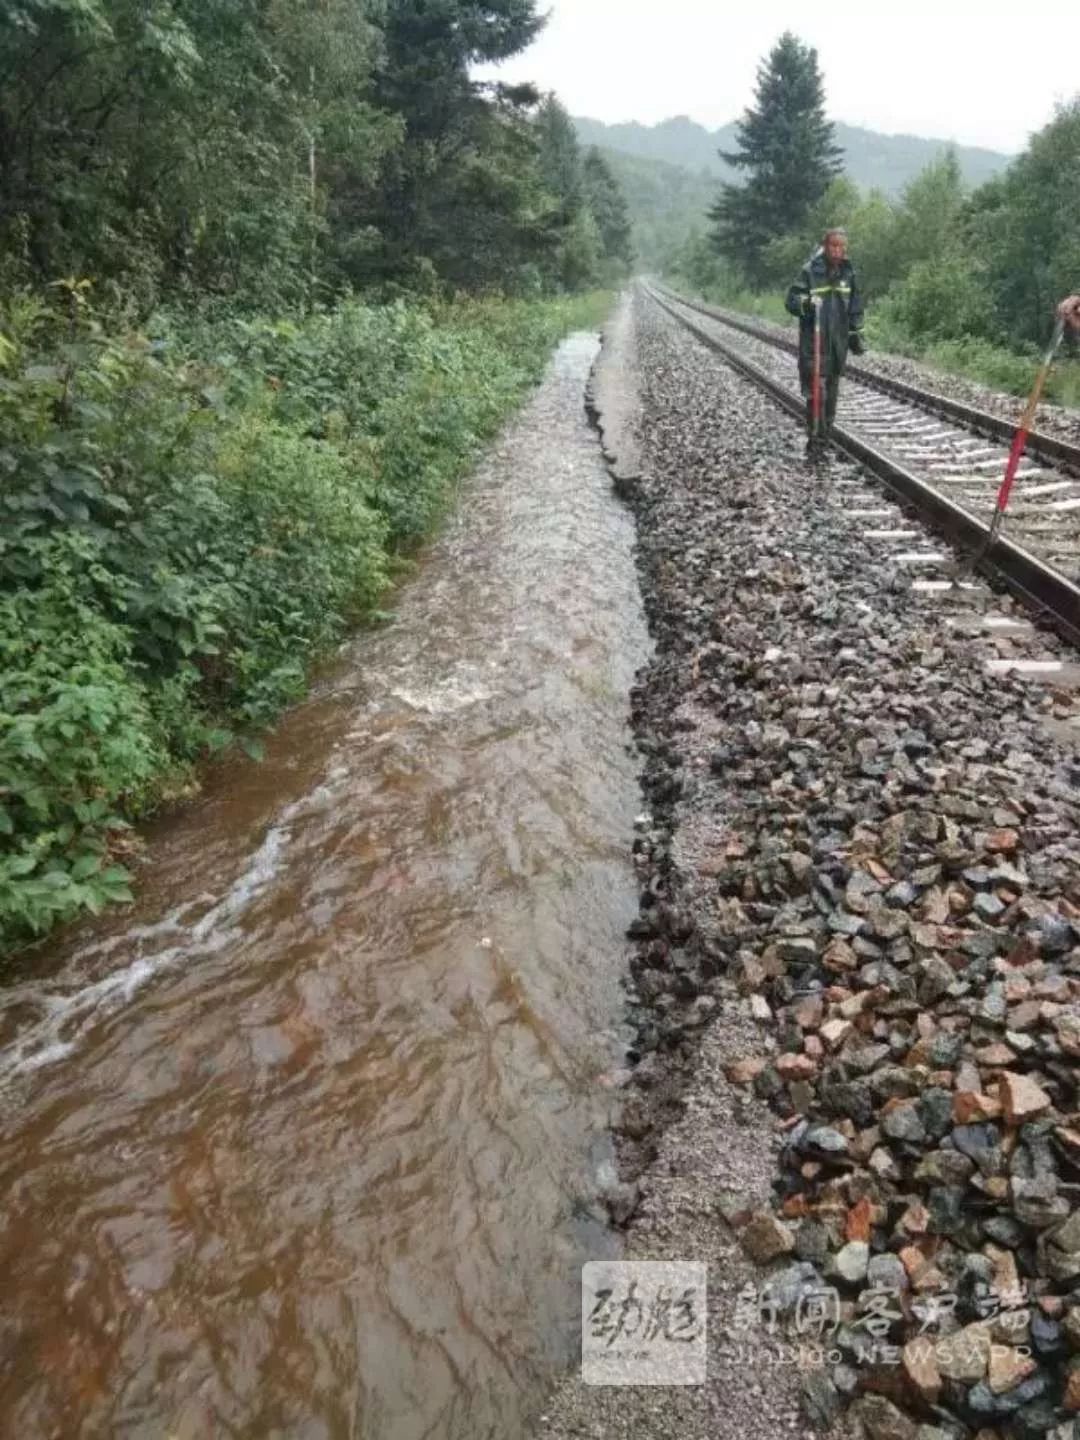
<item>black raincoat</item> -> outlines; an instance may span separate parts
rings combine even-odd
[[[788,292],[786,309],[800,320],[799,372],[803,395],[810,401],[813,370],[813,337],[814,325],[812,301],[818,299],[822,346],[822,375],[825,391],[826,422],[831,425],[835,415],[840,378],[845,369],[849,348],[862,326],[863,309],[854,269],[849,259],[844,259],[836,269],[830,268],[823,249],[819,249],[809,260]]]

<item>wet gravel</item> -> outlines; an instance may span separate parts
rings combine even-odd
[[[950,399],[973,406],[1012,422],[1019,422],[1026,404],[1026,399],[1006,394],[970,379],[952,374],[929,364],[898,355],[878,352],[870,348],[865,355],[853,360],[853,364],[874,374],[920,387]],[[1042,433],[1071,443],[1080,444],[1080,410],[1044,402],[1038,411],[1037,428]],[[795,326],[780,325],[758,317],[741,317],[751,319],[764,330],[792,340]]]
[[[710,1384],[698,1390],[589,1390],[572,1378],[553,1399],[539,1428],[546,1435],[783,1436],[841,1420],[875,1440],[944,1440],[1046,1435],[1072,1440],[1080,1401],[1080,806],[1075,696],[1015,677],[987,674],[988,642],[955,620],[982,608],[1008,614],[1011,603],[984,590],[927,602],[847,513],[848,462],[807,469],[800,430],[640,294],[619,344],[636,347],[639,471],[620,482],[637,516],[640,574],[657,653],[632,695],[647,805],[634,846],[642,893],[628,998],[637,1038],[621,1123],[622,1178],[642,1199],[627,1239],[631,1256],[709,1260],[712,1314]],[[831,1295],[824,1367],[771,1363],[764,1319],[806,1320],[813,1294]],[[749,1334],[735,1323],[748,1273],[771,1302]],[[1043,656],[1062,649],[1050,635],[1038,637]]]

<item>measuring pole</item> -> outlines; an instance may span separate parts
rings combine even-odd
[[[819,439],[821,432],[822,402],[822,344],[819,302],[815,297],[812,301],[813,311],[813,357],[812,402],[813,433],[815,439]]]
[[[1025,450],[1049,373],[1063,338],[1065,321],[1063,316],[1058,315],[1051,342],[1039,371],[1025,411],[1013,441],[1003,481],[998,494],[994,515],[985,549],[990,547],[999,534],[1011,496],[1020,462]]]

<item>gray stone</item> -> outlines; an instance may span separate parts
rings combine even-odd
[[[914,1178],[919,1181],[951,1186],[962,1186],[966,1184],[976,1169],[974,1162],[957,1150],[941,1149],[929,1153],[922,1158],[914,1173]]]
[[[862,1398],[852,1408],[851,1414],[868,1440],[916,1440],[917,1428],[914,1422],[883,1396],[871,1395]]]
[[[989,989],[979,1004],[977,1013],[980,1018],[992,1024],[999,1024],[1004,1022],[1007,1012],[1007,1004],[1003,985],[997,984]]]
[[[1080,1253],[1080,1210],[1072,1213],[1066,1222],[1049,1237],[1051,1243],[1058,1249],[1072,1254]]]
[[[996,1126],[988,1124],[959,1126],[952,1131],[951,1140],[956,1149],[970,1159],[985,1177],[998,1176],[1006,1174],[1006,1158],[1001,1147],[1001,1132]]]
[[[959,1187],[945,1186],[932,1189],[929,1193],[926,1202],[930,1217],[930,1233],[941,1235],[951,1235],[963,1228],[966,1217],[966,1192]]]
[[[1048,1386],[1047,1376],[1042,1372],[1038,1372],[1016,1387],[1000,1395],[995,1395],[987,1382],[978,1383],[967,1395],[967,1404],[970,1412],[979,1419],[989,1421],[1003,1420],[1015,1415],[1026,1407],[1041,1399]]]
[[[926,1132],[933,1140],[940,1140],[952,1129],[953,1093],[942,1088],[934,1087],[924,1091],[918,1102],[919,1113]]]
[[[871,1074],[889,1055],[889,1047],[882,1044],[871,1044],[859,1046],[850,1046],[845,1050],[844,1061],[849,1070],[865,1075]]]
[[[990,893],[981,893],[976,896],[974,904],[974,912],[983,920],[988,923],[994,924],[1005,914],[1006,906],[996,896]]]
[[[861,917],[842,909],[837,909],[829,916],[828,925],[831,932],[851,940],[861,934],[865,923]]]
[[[1062,1327],[1058,1322],[1047,1316],[1036,1306],[1031,1313],[1030,1331],[1032,1347],[1040,1357],[1051,1357],[1061,1352],[1064,1347],[1065,1341]]]
[[[796,1237],[795,1252],[800,1260],[822,1267],[827,1263],[830,1251],[829,1232],[821,1222],[806,1218],[801,1224]]]
[[[911,1098],[919,1092],[919,1082],[911,1071],[900,1066],[891,1065],[880,1068],[871,1078],[870,1084],[875,1099],[880,1103],[892,1098]]]
[[[964,1043],[961,1037],[941,1032],[932,1038],[927,1059],[933,1069],[953,1069],[959,1061]]]
[[[842,1406],[841,1397],[828,1372],[815,1370],[804,1375],[801,1386],[801,1399],[803,1411],[809,1423],[816,1429],[823,1431],[830,1430],[840,1414]]]
[[[874,1117],[874,1105],[869,1084],[862,1080],[842,1081],[826,1079],[819,1085],[819,1095],[822,1104],[830,1114],[850,1118],[860,1129],[870,1125]]]
[[[1012,1418],[1012,1426],[1019,1440],[1059,1440],[1062,1432],[1054,1426],[1058,1418],[1056,1409],[1049,1399],[1043,1398],[1023,1408]],[[1063,1428],[1069,1430],[1067,1440],[1080,1440],[1077,1428],[1074,1424]]]
[[[1068,1216],[1068,1202],[1058,1197],[1056,1182],[1053,1176],[1042,1175],[1031,1179],[1013,1177],[1010,1183],[1013,1212],[1022,1224],[1031,1228],[1044,1230],[1058,1224]],[[1074,1270],[1065,1269],[1065,1274],[1080,1274],[1080,1262]],[[1052,1271],[1056,1278],[1064,1278],[1062,1274]]]
[[[869,1286],[897,1292],[907,1289],[909,1283],[907,1273],[902,1261],[894,1254],[887,1253],[873,1256],[870,1260],[867,1269],[867,1282]]]
[[[931,1007],[949,993],[957,978],[954,970],[945,960],[937,956],[932,956],[920,964],[920,979],[917,993],[919,1001],[924,1007]]]
[[[823,1283],[821,1275],[814,1265],[800,1261],[792,1264],[769,1279],[767,1286],[768,1294],[775,1303],[780,1313],[786,1314],[794,1310],[805,1295],[821,1289]]]
[[[847,1155],[850,1147],[847,1138],[838,1131],[829,1127],[817,1126],[809,1129],[799,1144],[800,1151],[821,1158],[827,1158]]]
[[[1073,933],[1071,925],[1061,916],[1055,914],[1041,917],[1034,937],[1039,945],[1043,956],[1052,958],[1066,954],[1073,946]]]
[[[869,1244],[861,1241],[852,1241],[847,1244],[833,1257],[829,1270],[829,1274],[837,1277],[850,1285],[860,1284],[866,1277],[870,1256]]]
[[[921,1145],[926,1144],[927,1134],[917,1108],[911,1105],[906,1105],[891,1111],[882,1118],[881,1127],[883,1133],[891,1139],[910,1144]]]
[[[1024,1242],[1024,1231],[1017,1221],[1010,1215],[998,1215],[989,1218],[983,1222],[983,1231],[986,1238],[1010,1249],[1017,1249]]]
[[[965,882],[972,890],[981,891],[989,890],[993,882],[992,872],[986,866],[977,866],[964,870],[962,877]]]
[[[916,886],[906,881],[901,881],[892,886],[886,893],[885,902],[889,907],[906,910],[911,908],[918,900],[920,892]]]

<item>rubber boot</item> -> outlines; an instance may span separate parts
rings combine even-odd
[[[823,448],[828,446],[831,442],[837,412],[839,395],[839,379],[829,382],[826,388],[826,396],[825,413],[823,419],[822,436]]]

